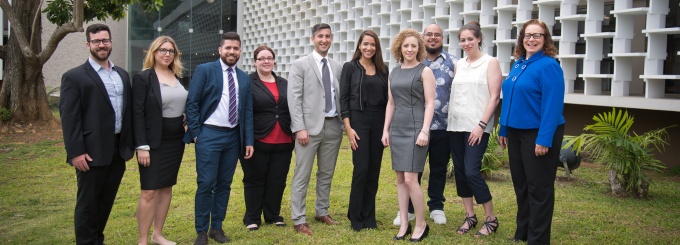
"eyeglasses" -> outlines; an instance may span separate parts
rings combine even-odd
[[[424,35],[427,37],[435,37],[439,38],[443,36],[442,35],[441,33],[433,33],[429,32]]]
[[[165,55],[173,55],[175,54],[175,50],[171,49],[159,49],[157,50],[160,54]]]
[[[533,39],[537,39],[536,40],[541,38],[541,36],[545,36],[545,34],[541,33],[525,33],[524,38],[524,39],[528,39],[527,40],[533,37]]]
[[[275,60],[275,58],[273,57],[260,57],[262,58],[258,58],[255,60],[263,62],[266,61],[270,61],[270,62]]]
[[[93,39],[95,40],[91,40],[90,43],[96,46],[99,46],[101,44],[107,45],[111,44],[111,39]]]

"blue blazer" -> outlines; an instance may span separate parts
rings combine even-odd
[[[188,130],[185,135],[184,140],[185,143],[193,143],[193,139],[200,136],[203,124],[216,109],[220,101],[223,88],[223,73],[220,60],[202,64],[197,67],[191,80],[185,111]],[[254,142],[253,131],[253,118],[252,93],[251,80],[250,76],[240,69],[235,67],[239,88],[239,96],[238,115],[241,144],[241,154],[245,154],[245,146],[253,146]]]

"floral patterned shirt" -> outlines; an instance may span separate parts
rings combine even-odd
[[[447,130],[448,106],[450,98],[451,87],[454,74],[454,65],[459,59],[459,58],[442,50],[439,56],[433,61],[426,57],[422,63],[429,67],[433,71],[436,81],[436,85],[434,107],[434,113],[430,130]]]

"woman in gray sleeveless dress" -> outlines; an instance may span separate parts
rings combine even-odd
[[[423,192],[418,182],[418,173],[423,171],[427,154],[430,126],[434,112],[435,80],[432,70],[421,63],[425,56],[425,48],[423,39],[418,32],[412,29],[406,29],[398,34],[391,47],[392,54],[401,65],[394,68],[390,75],[389,82],[388,101],[385,118],[382,141],[385,146],[391,146],[392,166],[397,176],[398,199],[401,222],[401,228],[393,240],[403,240],[407,234],[411,233],[411,226],[408,221],[408,203],[410,198],[413,204],[416,217],[416,224],[410,241],[420,241],[428,235],[429,230],[424,217],[424,199]]]

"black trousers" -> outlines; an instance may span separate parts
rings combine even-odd
[[[261,217],[264,213],[264,219],[266,223],[284,222],[283,218],[280,214],[282,198],[286,184],[287,177],[294,147],[294,143],[282,144],[270,144],[261,142],[257,140],[254,143],[255,153],[251,159],[242,159],[242,169],[244,173],[243,184],[244,182],[244,196],[246,207],[246,211],[243,218],[244,225],[256,224],[261,226]]]
[[[358,149],[352,153],[353,167],[353,171],[349,204],[347,218],[350,220],[352,228],[357,231],[366,228],[377,228],[375,213],[375,203],[378,187],[379,178],[384,147],[381,141],[385,117],[385,107],[369,107],[362,111],[351,111],[351,125],[361,139],[357,141]]]
[[[535,142],[538,133],[538,129],[522,129],[508,128],[508,149],[511,175],[516,196],[518,208],[516,220],[517,227],[514,238],[527,241],[531,244],[550,244],[550,236],[555,197],[554,184],[559,158],[560,148],[564,133],[564,124],[557,127],[552,140],[552,145],[546,155],[537,157],[535,153]]]
[[[109,166],[90,167],[89,171],[83,172],[76,169],[77,183],[77,197],[74,216],[74,224],[76,240],[76,244],[104,244],[104,231],[122,178],[126,168],[125,161],[119,154],[118,146],[113,151],[114,152],[112,160]],[[114,145],[118,145],[118,140]]]
[[[430,212],[436,210],[443,210],[445,201],[444,193],[446,181],[447,166],[452,155],[451,140],[446,130],[430,130],[430,140],[428,146],[428,160],[430,171],[427,192],[429,200],[427,202]],[[414,213],[414,209],[412,204],[409,200],[409,204],[408,213]],[[418,182],[421,183],[423,173],[421,171],[418,175]]]

